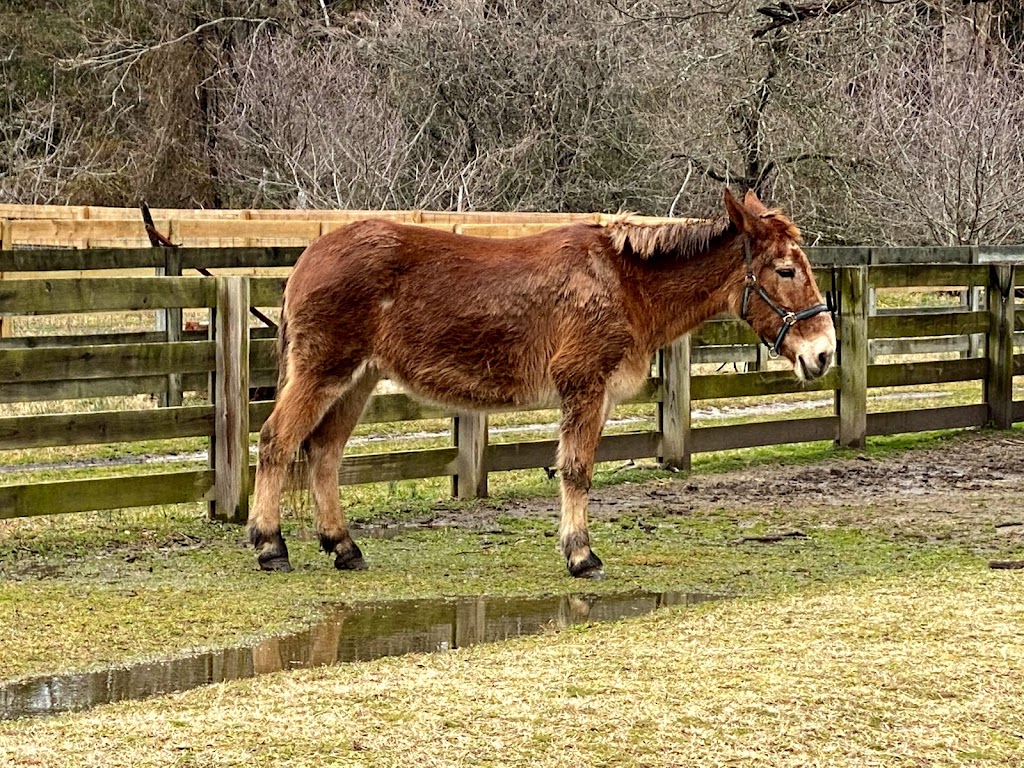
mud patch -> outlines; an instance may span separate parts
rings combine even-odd
[[[592,519],[724,514],[741,521],[787,529],[846,526],[887,532],[902,538],[958,543],[981,553],[1024,546],[1024,440],[1011,433],[965,433],[932,448],[911,450],[884,459],[861,456],[826,460],[809,465],[766,465],[718,474],[694,474],[638,484],[630,483],[593,490],[590,511]],[[545,516],[558,519],[558,498],[487,503],[442,511],[425,523],[469,527],[492,525],[496,516],[528,517]]]

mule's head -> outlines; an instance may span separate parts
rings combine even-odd
[[[799,379],[811,380],[822,376],[832,364],[836,348],[836,339],[834,325],[814,278],[808,259],[800,247],[800,233],[796,226],[778,210],[768,210],[751,190],[740,203],[727,188],[724,195],[728,215],[740,234],[744,256],[743,267],[729,294],[733,310],[743,318],[774,352],[787,358]]]

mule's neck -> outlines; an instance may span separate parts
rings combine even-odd
[[[737,234],[724,239],[713,248],[690,257],[678,257],[668,254],[648,262],[633,262],[634,272],[631,276],[642,296],[642,302],[646,309],[646,341],[652,351],[672,341],[720,313],[733,310],[736,298],[741,291],[745,273],[742,236]]]

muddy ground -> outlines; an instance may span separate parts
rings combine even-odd
[[[593,519],[630,518],[656,526],[658,518],[677,515],[720,514],[781,533],[806,527],[849,527],[881,530],[903,540],[940,541],[960,545],[980,554],[1024,548],[1024,438],[1012,433],[967,433],[930,448],[911,450],[886,458],[863,456],[831,459],[805,465],[760,465],[748,469],[712,474],[697,473],[643,483],[626,483],[592,490],[590,512]],[[494,501],[439,511],[419,523],[434,526],[482,527],[492,525],[496,516],[558,517],[558,498]]]

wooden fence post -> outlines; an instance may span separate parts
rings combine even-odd
[[[213,518],[243,524],[248,517],[249,495],[249,319],[250,287],[247,277],[216,277],[217,305],[215,329],[216,365],[215,388],[215,419],[214,460],[215,476]]]
[[[0,220],[0,250],[13,250],[13,244],[11,228],[11,219],[4,219]],[[9,317],[0,316],[0,338],[9,338],[13,336],[13,318]],[[4,274],[0,272],[0,280],[6,278]]]
[[[691,348],[690,335],[687,334],[659,351],[659,372],[662,379],[663,395],[657,410],[657,426],[661,436],[661,455],[658,460],[664,468],[689,471],[691,467],[691,443],[690,438],[691,414],[690,359]]]
[[[183,309],[179,307],[158,310],[157,319],[158,330],[163,330],[167,342],[174,342],[181,341],[183,326]],[[182,380],[181,374],[174,373],[168,374],[166,390],[160,396],[160,405],[165,407],[170,406],[179,406],[183,403]],[[163,275],[180,277],[182,273],[180,252],[172,248],[164,248],[164,254],[165,264],[163,268],[157,268],[158,273]]]
[[[453,495],[459,499],[485,498],[488,494],[488,475],[485,464],[486,450],[488,439],[488,416],[482,413],[462,412],[453,418],[453,433],[458,453],[456,464],[456,475],[452,477]]]
[[[1010,429],[1013,421],[1013,341],[1015,304],[1014,299],[1014,266],[1007,264],[995,264],[990,267],[989,281],[986,291],[990,325],[987,340],[988,375],[984,387],[985,400],[988,410],[988,421],[998,429]]]
[[[836,407],[839,418],[839,432],[838,443],[839,447],[860,448],[865,447],[867,426],[867,372],[869,361],[868,319],[870,302],[868,266],[852,266],[839,269],[840,295],[839,344],[840,388],[836,398]]]

